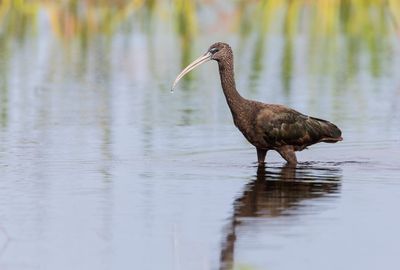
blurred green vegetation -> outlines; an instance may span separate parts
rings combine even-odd
[[[148,19],[154,13],[166,21],[172,18],[164,15],[171,13],[176,25],[176,32],[185,43],[191,41],[198,31],[198,26],[201,19],[199,13],[205,8],[222,4],[218,0],[199,0],[195,1],[173,0],[116,0],[110,1],[102,0],[3,0],[0,3],[0,32],[2,36],[9,35],[20,38],[32,27],[36,28],[39,14],[42,10],[48,15],[52,31],[55,35],[66,39],[76,37],[84,38],[101,33],[106,34],[112,34],[118,26],[131,15],[141,16]],[[271,25],[281,24],[288,37],[298,33],[300,29],[308,28],[314,36],[323,37],[344,34],[372,42],[377,38],[385,34],[388,24],[392,24],[400,34],[400,1],[394,0],[326,0],[320,1],[298,0],[239,0],[226,4],[230,7],[225,13],[220,12],[221,20],[229,24],[229,29],[237,30],[243,37],[254,30],[263,33],[271,30]]]
[[[263,56],[265,52],[266,40],[269,36],[278,32],[283,38],[283,48],[280,74],[284,91],[290,91],[296,45],[295,39],[299,37],[307,37],[310,52],[310,66],[318,62],[314,69],[330,68],[329,63],[337,56],[338,46],[345,53],[348,64],[346,72],[351,74],[356,72],[359,52],[364,49],[369,51],[370,72],[377,76],[382,72],[381,53],[385,44],[384,40],[400,34],[400,0],[323,0],[319,1],[299,0],[240,0],[229,2],[213,0],[199,0],[195,1],[177,0],[45,0],[0,0],[0,49],[7,53],[7,44],[11,41],[23,42],[28,35],[34,35],[38,32],[40,17],[48,24],[52,34],[66,44],[73,40],[78,40],[85,47],[90,40],[100,35],[110,37],[125,26],[131,28],[140,23],[142,30],[151,34],[154,25],[162,23],[171,24],[181,47],[181,65],[185,66],[193,59],[192,50],[198,35],[206,35],[209,30],[236,33],[241,48],[253,37],[255,41],[252,57],[252,70],[250,76],[252,83],[256,82],[263,68]],[[312,59],[325,54],[324,59]],[[215,22],[210,28],[210,20]],[[210,16],[211,11],[215,16]],[[0,59],[4,58],[5,52]]]

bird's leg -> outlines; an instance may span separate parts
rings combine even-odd
[[[266,149],[256,148],[257,150],[258,164],[264,164],[266,155],[267,154],[267,150]]]
[[[287,161],[288,165],[296,165],[297,163],[297,159],[293,147],[289,146],[284,146],[280,148],[279,147],[278,151],[281,156]]]

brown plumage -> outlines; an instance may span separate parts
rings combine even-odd
[[[212,45],[204,55],[197,59],[180,73],[176,79],[172,88],[173,89],[179,80],[188,72],[201,64],[213,59],[218,62],[220,76],[222,88],[233,117],[234,123],[250,143],[256,147],[259,165],[264,163],[265,157],[268,150],[276,150],[290,164],[296,164],[297,162],[295,151],[300,151],[313,144],[320,142],[334,143],[342,140],[340,128],[328,121],[308,116],[282,105],[266,104],[259,102],[245,99],[236,90],[234,77],[233,54],[229,44],[219,42]]]

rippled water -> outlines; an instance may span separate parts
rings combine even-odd
[[[266,102],[285,104],[308,114],[331,120],[343,130],[344,142],[317,145],[297,154],[300,163],[296,169],[286,167],[277,153],[268,153],[266,168],[257,168],[255,151],[235,128],[220,88],[216,64],[210,63],[198,69],[171,94],[169,88],[182,67],[179,42],[172,35],[171,24],[162,25],[152,34],[135,28],[129,32],[118,30],[111,39],[103,37],[94,38],[85,46],[74,40],[66,42],[47,32],[45,17],[40,17],[39,30],[22,41],[13,40],[1,43],[4,49],[0,54],[0,269],[355,269],[398,269],[400,250],[400,217],[397,210],[400,200],[400,79],[399,38],[392,29],[382,41],[382,50],[375,55],[361,45],[354,62],[345,49],[348,37],[339,38],[336,49],[311,48],[306,33],[292,38],[289,45],[286,36],[273,32],[260,44],[256,35],[244,41],[225,29],[211,32],[200,32],[189,58],[202,54],[213,41],[222,40],[230,42],[235,52],[237,85],[244,96]]]

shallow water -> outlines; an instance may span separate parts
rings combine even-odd
[[[336,45],[324,49],[332,40],[311,42],[307,31],[292,37],[273,31],[262,37],[256,31],[246,38],[240,37],[229,27],[209,31],[207,27],[200,29],[188,58],[193,59],[204,52],[214,40],[229,41],[235,53],[237,85],[244,96],[271,103],[285,104],[307,114],[330,120],[342,128],[344,141],[336,144],[319,144],[298,154],[299,164],[296,169],[286,167],[277,153],[268,153],[266,168],[257,168],[255,151],[235,128],[220,88],[216,64],[209,63],[196,70],[170,94],[170,86],[183,65],[180,45],[172,23],[155,21],[153,30],[117,28],[111,37],[101,35],[92,37],[84,44],[75,39],[65,40],[49,30],[47,15],[42,11],[39,15],[37,31],[26,35],[23,40],[8,38],[1,41],[0,72],[0,269],[309,269],[398,269],[400,250],[400,217],[397,209],[400,202],[400,80],[399,33],[390,27],[382,38],[378,53],[361,43],[353,60],[346,45],[352,37],[332,38]],[[137,23],[137,18],[128,18],[124,25]],[[209,9],[201,18],[214,18]]]

